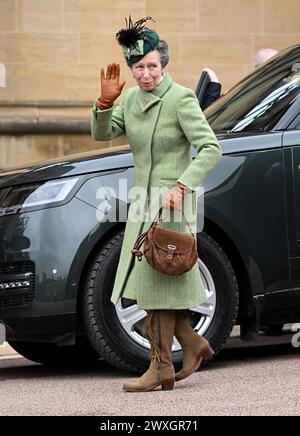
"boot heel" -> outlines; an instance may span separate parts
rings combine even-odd
[[[208,344],[202,355],[204,360],[211,360],[213,358],[214,352],[213,348]]]
[[[174,386],[174,379],[170,379],[172,380],[168,380],[162,383],[162,390],[173,390]]]

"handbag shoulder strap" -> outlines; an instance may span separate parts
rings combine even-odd
[[[136,241],[132,250],[131,251],[132,255],[137,256],[138,260],[142,260],[143,253],[140,249],[146,238],[149,231],[154,225],[158,225],[162,221],[162,217],[163,207],[161,206],[158,211],[147,231],[146,231],[140,235],[139,236]],[[187,223],[191,234],[192,234],[195,239],[196,237],[194,233],[193,233],[189,224],[187,220],[186,221]]]
[[[138,256],[138,259],[141,260],[143,255],[143,254],[140,250],[141,247],[145,240],[150,229],[155,225],[159,224],[162,220],[162,215],[163,207],[160,207],[150,226],[147,231],[146,231],[140,235],[137,239],[131,252],[133,256]]]

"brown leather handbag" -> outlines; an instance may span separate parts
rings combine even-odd
[[[159,211],[147,231],[141,234],[137,239],[131,252],[133,256],[137,256],[138,260],[141,261],[144,255],[148,263],[156,270],[164,274],[178,276],[183,274],[190,270],[194,266],[197,261],[198,257],[196,239],[192,232],[188,233],[174,231],[158,226],[161,221],[161,217],[163,209],[161,206]],[[144,242],[144,252],[139,250]]]

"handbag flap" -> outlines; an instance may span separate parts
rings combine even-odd
[[[176,253],[184,253],[190,251],[195,243],[195,239],[193,235],[187,233],[174,231],[154,225],[151,229],[149,233],[148,237],[152,238],[154,244],[164,251],[169,252],[168,245],[172,245],[177,248],[173,251]]]

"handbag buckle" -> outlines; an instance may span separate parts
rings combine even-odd
[[[174,245],[168,244],[167,246],[168,250],[167,255],[167,262],[170,263],[171,263],[171,262],[173,258],[174,253],[177,247]]]

